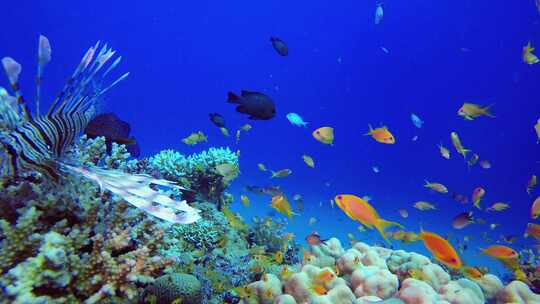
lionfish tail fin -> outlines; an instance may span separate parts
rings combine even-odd
[[[157,185],[168,188],[181,188],[171,181],[160,179],[156,179],[147,175],[135,174],[131,174],[116,170],[108,170],[95,167],[82,167],[63,164],[61,166],[71,172],[79,174],[99,184],[102,190],[107,190],[119,196],[132,205],[145,212],[168,222],[183,224],[190,224],[195,222],[201,218],[199,214],[200,210],[191,207],[184,201],[177,201],[162,193],[151,188],[151,184]]]

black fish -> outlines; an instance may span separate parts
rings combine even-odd
[[[268,120],[274,117],[276,113],[274,102],[266,95],[262,93],[257,92],[253,92],[242,90],[241,93],[241,97],[231,92],[228,93],[228,103],[240,104],[236,108],[237,112],[246,114],[250,115],[248,119],[257,120]]]
[[[213,124],[220,128],[224,128],[225,126],[225,120],[223,116],[217,113],[211,113],[210,112],[209,117]]]
[[[274,37],[270,37],[270,40],[272,43],[273,48],[276,50],[279,55],[283,56],[287,56],[288,54],[288,47],[280,38]]]
[[[113,113],[105,113],[97,116],[91,120],[85,128],[84,132],[90,139],[101,136],[106,137],[107,153],[111,153],[112,147],[112,142],[125,145],[129,153],[134,157],[138,157],[140,154],[140,150],[134,138],[129,136],[131,129],[129,123],[121,120]]]
[[[249,186],[249,185],[245,187],[246,190],[257,194],[274,196],[281,195],[284,193],[281,191],[279,186],[268,186],[264,187],[254,186]]]

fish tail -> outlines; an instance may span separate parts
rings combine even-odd
[[[271,177],[269,178],[273,178],[276,177],[276,172],[272,170],[270,170],[271,174]]]
[[[370,125],[372,124],[368,124],[368,129],[369,127],[368,133],[364,134],[364,135],[368,136],[366,135],[371,135],[373,130],[372,126]]]
[[[463,156],[464,158],[465,160],[467,156],[467,152],[468,153],[472,151],[469,149],[462,148],[460,152]]]
[[[487,106],[483,108],[482,107],[482,111],[484,115],[489,117],[491,118],[495,118],[495,117],[491,112],[491,107],[495,104],[491,104]]]
[[[425,187],[429,188],[431,183],[426,179],[424,180],[425,182],[424,187]]]
[[[227,101],[229,103],[240,104],[241,102],[240,103],[241,98],[239,96],[232,92],[228,92],[228,96]]]
[[[385,232],[384,229],[389,226],[396,226],[402,229],[403,229],[403,226],[400,224],[396,222],[389,221],[382,219],[378,219],[374,225],[373,225],[377,230],[383,238],[387,243],[391,243],[390,242],[387,237]]]

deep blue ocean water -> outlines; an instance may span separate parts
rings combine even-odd
[[[250,195],[251,206],[248,210],[238,202],[245,185],[280,185],[290,198],[297,193],[303,195],[305,210],[291,221],[289,228],[301,240],[314,229],[324,237],[337,236],[347,243],[346,233],[353,232],[359,241],[382,242],[377,233],[357,232],[357,224],[345,216],[337,207],[332,210],[329,200],[339,193],[369,195],[382,218],[399,221],[413,232],[423,228],[449,237],[452,242],[467,235],[473,238],[463,257],[468,264],[496,266],[489,258],[480,256],[478,248],[490,245],[479,236],[485,230],[494,241],[502,235],[522,235],[528,222],[531,202],[540,194],[536,189],[530,197],[525,191],[527,182],[532,174],[540,175],[540,149],[533,126],[540,116],[539,65],[525,65],[521,58],[522,47],[529,41],[540,46],[540,15],[533,1],[430,1],[424,0],[384,1],[384,19],[380,25],[374,25],[375,1],[315,1],[131,1],[25,1],[3,5],[0,55],[13,57],[23,65],[21,86],[28,97],[32,95],[38,34],[44,34],[51,40],[54,60],[46,67],[43,89],[44,100],[51,100],[61,88],[87,48],[98,40],[106,41],[124,57],[119,70],[131,72],[129,78],[109,93],[105,110],[114,112],[130,123],[145,157],[164,149],[175,149],[188,154],[214,146],[228,146],[234,151],[240,149],[241,176],[232,184],[231,191],[237,199],[233,207],[247,219],[269,214],[269,197]],[[226,102],[227,92],[242,89],[264,92],[276,101],[277,116],[269,121],[250,121]],[[483,186],[486,190],[483,208],[497,201],[510,202],[511,208],[500,213],[487,213],[455,202],[449,196],[431,192],[422,186],[425,179],[445,184],[450,190],[470,196],[474,187]],[[450,131],[456,131],[465,146],[491,162],[492,168],[486,171],[477,165],[470,170],[451,146]],[[236,144],[233,136],[226,139],[208,119],[209,112],[221,112],[231,133],[246,122],[254,127]],[[494,119],[482,117],[467,122],[456,114],[464,101],[485,105],[493,104]],[[473,225],[458,231],[451,227],[452,216],[473,209],[476,215],[500,226],[491,231],[487,225]],[[393,145],[382,145],[365,135],[369,125],[387,125],[398,141]],[[335,127],[334,146],[323,145],[312,138],[311,132],[322,125]],[[293,176],[270,181],[268,172],[260,172],[255,165],[260,162],[273,169],[291,168]],[[210,137],[208,143],[190,147],[183,144],[180,139],[200,129]],[[280,57],[269,42],[270,35],[280,37],[289,45],[289,56]],[[293,127],[284,117],[289,112],[299,113],[309,124],[307,128]],[[440,210],[422,212],[411,207],[419,199],[435,203]],[[421,243],[407,245],[394,241],[392,246],[426,253]],[[436,145],[441,142],[452,151],[452,159],[446,160],[440,156]],[[410,121],[412,111],[426,122],[420,130]],[[302,154],[312,155],[316,169],[308,168],[301,159]],[[534,241],[520,238],[514,248],[531,247]],[[409,217],[403,220],[396,211],[401,208],[409,210]],[[307,226],[310,216],[318,219],[318,224]],[[374,174],[371,166],[378,166],[381,172]]]

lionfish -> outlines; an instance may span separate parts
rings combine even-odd
[[[124,74],[106,86],[103,85],[105,78],[121,61],[120,55],[107,67],[107,62],[114,57],[115,52],[105,44],[100,48],[100,42],[89,48],[62,90],[53,101],[46,113],[40,114],[40,93],[42,72],[51,59],[51,47],[48,39],[43,35],[39,36],[38,54],[38,63],[36,79],[36,114],[32,115],[19,88],[19,76],[23,67],[10,57],[4,57],[1,61],[15,96],[10,96],[7,91],[0,87],[0,176],[4,178],[8,177],[17,178],[25,174],[37,172],[57,182],[62,177],[62,173],[71,174],[78,174],[99,184],[101,191],[107,190],[119,196],[136,207],[154,216],[170,222],[186,224],[192,223],[200,219],[199,210],[191,207],[184,201],[176,201],[149,186],[154,185],[170,188],[181,188],[173,182],[141,174],[130,174],[120,171],[78,165],[76,161],[65,155],[67,151],[92,119],[98,114],[98,106],[103,96],[108,90],[127,77],[129,73]]]

